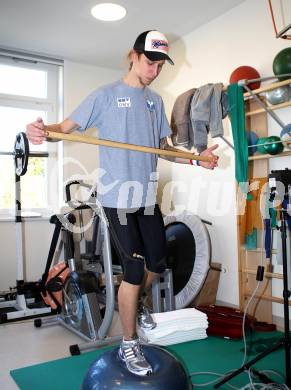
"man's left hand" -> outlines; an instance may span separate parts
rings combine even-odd
[[[218,161],[219,157],[213,153],[214,150],[218,148],[219,144],[215,144],[202,152],[201,154],[200,152],[200,156],[204,156],[209,157],[212,159],[210,162],[204,161],[199,161],[199,165],[204,168],[209,169],[213,169],[218,166]]]

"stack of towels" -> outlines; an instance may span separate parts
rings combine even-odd
[[[147,330],[138,328],[138,334],[140,338],[147,342],[164,346],[179,343],[206,338],[207,336],[206,330],[208,325],[207,315],[193,308],[188,308],[167,312],[151,314],[157,325],[153,330]]]

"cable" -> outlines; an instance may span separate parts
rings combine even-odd
[[[251,388],[249,384],[239,389],[242,390],[254,389],[257,390],[291,390],[284,384],[277,384],[275,383],[265,384],[254,382]]]
[[[249,383],[252,389],[255,390],[256,390],[253,382],[251,373],[251,369],[247,369],[249,370],[247,371],[250,383]]]
[[[246,343],[245,326],[246,314],[247,316],[248,309],[251,303],[255,296],[260,285],[261,281],[258,281],[258,282],[245,308],[243,318],[242,330],[243,334],[244,350],[244,355],[241,367],[245,365],[247,358],[247,347]],[[260,198],[260,208],[262,224],[261,243],[261,247],[264,248],[265,244],[264,233],[265,232],[264,227],[264,216],[262,210],[262,195]],[[263,266],[263,250],[261,252],[261,266]],[[266,192],[265,195],[267,194]]]
[[[252,371],[248,369],[248,372],[250,383],[249,383],[242,387],[237,387],[228,383],[224,384],[231,388],[237,390],[246,390],[250,389],[255,390],[259,389],[260,390],[291,390],[284,384],[271,383],[267,384],[255,382],[254,383],[251,377]],[[223,374],[218,373],[209,371],[202,372],[190,373],[190,377],[194,376],[203,375],[211,375],[216,376],[219,378],[203,383],[192,383],[193,387],[203,387],[213,385],[217,382],[225,377],[235,371],[234,369]],[[273,370],[265,370],[261,372],[273,373],[277,375],[283,379],[283,375]]]
[[[203,375],[210,375],[217,376],[218,378],[212,381],[207,382],[203,383],[192,383],[194,387],[202,387],[207,386],[213,384],[214,384],[219,381],[218,380],[222,379],[233,372],[235,370],[232,370],[222,374],[214,372],[206,372],[208,371],[202,372],[198,372],[190,373],[189,375],[190,377],[194,376]],[[241,389],[228,383],[226,383],[226,385],[233,389],[238,390],[240,390]]]
[[[244,355],[241,367],[246,363],[247,357],[247,348],[246,341],[245,326],[245,322],[247,314],[248,309],[250,305],[256,294],[261,282],[259,281],[256,286],[245,308],[243,318],[242,329],[243,335],[244,351]]]
[[[277,371],[273,370],[262,370],[261,373],[271,373],[276,375],[282,379],[284,380],[285,379],[283,374]]]
[[[283,383],[284,384],[273,383],[269,383],[265,384],[261,383],[253,382],[252,374],[252,370],[250,369],[249,368],[248,373],[250,383],[244,387],[244,388],[248,389],[250,385],[252,390],[256,390],[258,388],[262,390],[285,389],[289,390],[288,386]],[[265,371],[261,371],[261,373],[269,372],[273,373],[277,375],[284,379],[282,375],[275,371],[271,370],[263,370]]]

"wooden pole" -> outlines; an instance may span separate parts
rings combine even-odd
[[[279,87],[291,84],[291,79],[287,79],[289,80],[285,80],[270,84],[268,84],[260,88],[253,90],[252,91],[253,94],[258,94],[262,92],[265,92],[270,91],[274,89],[279,88]],[[245,92],[247,93],[244,93],[244,98],[251,96],[249,92]]]
[[[279,81],[274,83],[270,83],[265,85],[264,86],[254,90],[252,90],[253,95],[254,94],[261,94],[259,93],[270,91],[279,87],[291,84],[291,79],[286,79],[288,80]],[[245,92],[244,94],[244,98],[247,98],[251,96],[251,95],[249,92]],[[227,89],[228,85],[227,85],[223,87],[223,91],[227,91]],[[248,82],[247,78],[245,81],[246,83]],[[245,84],[247,85],[249,84]]]
[[[268,109],[271,110],[276,110],[281,108],[285,108],[286,107],[291,106],[291,101],[287,101],[289,102],[279,103],[281,104],[267,106]],[[262,113],[266,111],[265,109],[261,108],[259,109],[258,109],[251,111],[245,113],[245,117],[250,116]]]
[[[46,131],[46,137],[48,138],[61,140],[66,141],[78,142],[83,143],[123,149],[154,154],[165,156],[169,156],[189,160],[196,160],[209,162],[213,161],[211,157],[195,155],[189,152],[167,150],[149,147],[119,142],[107,140],[98,139],[94,137],[84,136],[76,134],[67,134],[49,131]]]

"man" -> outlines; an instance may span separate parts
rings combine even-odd
[[[137,316],[139,325],[150,329],[155,326],[148,310],[138,303],[142,293],[150,286],[155,276],[166,269],[166,242],[162,215],[156,202],[156,177],[157,155],[111,148],[99,147],[100,167],[105,173],[102,178],[102,185],[97,185],[98,199],[103,207],[119,250],[124,276],[118,292],[119,313],[123,329],[123,339],[118,353],[130,372],[139,375],[149,375],[153,369],[145,358],[136,331],[136,322]],[[30,141],[35,144],[41,144],[45,139],[45,130],[66,133],[76,130],[83,131],[92,126],[99,128],[99,138],[153,147],[170,148],[166,138],[172,134],[165,115],[162,98],[148,87],[160,73],[165,62],[173,63],[168,54],[168,41],[163,34],[154,29],[140,34],[128,56],[130,63],[129,71],[122,79],[98,89],[89,95],[69,117],[59,124],[45,126],[41,118],[27,126],[27,134]],[[218,157],[211,152],[218,147],[216,145],[201,153],[212,158],[211,162],[200,162],[201,166],[210,169],[216,168]],[[189,161],[174,158],[169,160],[189,164]],[[98,187],[108,189],[98,191]]]

